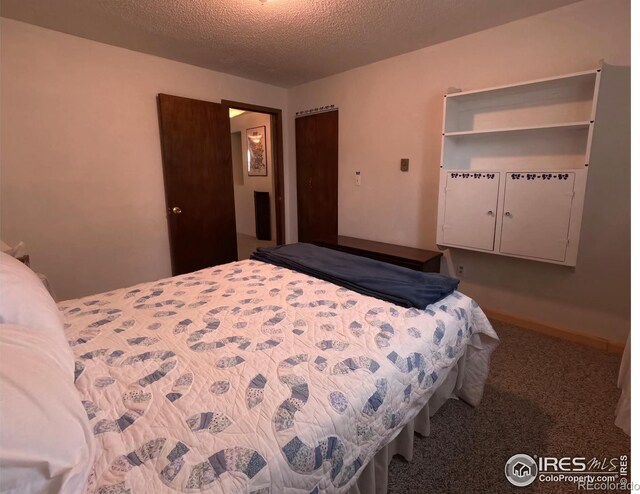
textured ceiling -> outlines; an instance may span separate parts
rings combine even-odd
[[[259,0],[2,0],[0,15],[86,38],[285,87],[293,86],[396,55],[492,27],[571,3],[577,0],[273,0],[263,3]]]

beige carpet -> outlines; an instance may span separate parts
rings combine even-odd
[[[237,240],[238,260],[249,259],[250,255],[259,247],[276,246],[276,241],[268,241],[258,240],[254,237],[246,234],[237,233]]]
[[[490,376],[482,403],[475,410],[461,401],[449,400],[432,420],[431,436],[425,438],[416,436],[413,462],[409,463],[397,457],[391,462],[389,476],[389,494],[412,493],[545,493],[576,492],[575,485],[568,483],[545,483],[537,481],[525,488],[514,487],[504,478],[505,461],[517,452],[532,455],[576,456],[608,458],[630,453],[630,440],[614,423],[614,413],[619,394],[615,384],[621,357],[494,321],[494,327],[502,340],[493,357]]]

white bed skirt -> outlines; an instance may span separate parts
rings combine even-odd
[[[474,406],[478,404],[482,396],[485,382],[488,375],[489,356],[498,342],[490,341],[481,335],[475,335],[465,353],[451,370],[424,406],[414,418],[406,424],[392,441],[376,453],[373,459],[366,465],[354,486],[349,489],[348,494],[386,494],[388,483],[388,467],[394,455],[399,455],[409,462],[413,459],[414,432],[427,437],[430,433],[430,420],[448,399],[460,397]]]
[[[629,334],[625,347],[621,363],[618,380],[618,388],[621,389],[621,395],[617,405],[615,415],[615,424],[623,430],[626,434],[630,436],[631,422],[631,386],[630,339]]]

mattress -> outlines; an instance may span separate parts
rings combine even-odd
[[[76,358],[76,384],[100,449],[87,490],[101,494],[154,492],[271,493],[348,492],[369,461],[417,415],[466,351],[465,385],[458,394],[474,405],[479,401],[488,372],[489,356],[498,339],[476,302],[457,291],[424,310],[402,308],[296,272],[257,261],[241,261],[163,280],[61,303],[68,340]]]

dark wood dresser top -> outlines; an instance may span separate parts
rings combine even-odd
[[[316,245],[337,250],[367,257],[421,271],[430,272],[439,272],[440,264],[441,252],[425,250],[416,248],[391,244],[344,236],[338,236],[337,242],[316,242]]]

